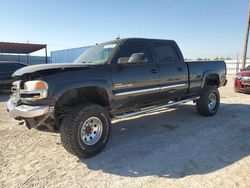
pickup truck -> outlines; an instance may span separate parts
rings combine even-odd
[[[23,67],[27,66],[27,64],[19,63],[21,62],[9,61],[0,61],[0,93],[3,93],[10,92],[11,87],[14,80],[11,76],[17,70]]]
[[[227,81],[226,76],[226,66],[224,61],[203,61],[185,62],[182,54],[175,41],[169,40],[130,38],[126,39],[120,39],[95,45],[82,54],[73,64],[49,64],[28,66],[18,70],[12,75],[15,80],[12,87],[12,94],[7,104],[7,110],[12,117],[25,123],[28,128],[35,128],[39,129],[42,125],[53,131],[58,130],[60,133],[62,144],[66,150],[80,158],[87,158],[95,155],[102,151],[109,140],[111,119],[125,118],[159,110],[160,109],[191,101],[195,102],[198,112],[202,115],[207,116],[211,116],[215,115],[219,108],[220,102],[220,97],[218,88],[225,85]]]

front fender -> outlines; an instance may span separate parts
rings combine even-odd
[[[86,81],[81,81],[69,83],[66,85],[60,85],[56,86],[54,91],[53,95],[56,101],[58,101],[58,99],[66,92],[75,89],[87,87],[98,87],[105,90],[106,91],[109,98],[110,100],[111,96],[111,90],[108,88],[110,88],[107,82],[108,81],[102,80],[84,80]]]

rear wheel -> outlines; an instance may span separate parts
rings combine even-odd
[[[212,116],[216,114],[219,108],[220,102],[220,95],[217,87],[211,86],[205,86],[200,96],[200,99],[196,101],[198,102],[196,104],[197,110],[201,115],[208,116]]]
[[[61,134],[61,140],[63,145],[66,150],[80,158],[88,158],[93,156],[97,154],[103,150],[107,143],[109,138],[110,132],[110,120],[107,112],[102,106],[95,104],[84,104],[75,107],[69,112],[63,120],[60,130]]]

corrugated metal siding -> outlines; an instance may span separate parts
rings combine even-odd
[[[33,65],[34,64],[42,64],[46,63],[45,56],[29,56],[28,58],[28,62],[27,60],[27,56],[25,55],[19,55],[19,58],[18,55],[14,55],[0,54],[0,61],[15,61],[24,63]],[[50,57],[48,57],[48,63],[50,63]]]
[[[92,46],[85,46],[87,47],[83,47],[68,49],[56,51],[52,51],[51,54],[51,62],[54,63],[72,63],[83,53],[89,48]]]

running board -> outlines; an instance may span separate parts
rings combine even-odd
[[[180,104],[182,103],[186,103],[186,102],[198,100],[201,97],[197,96],[195,97],[194,97],[178,101],[169,103],[167,104],[155,106],[150,107],[142,109],[137,111],[125,113],[124,114],[116,115],[113,117],[116,119],[121,119],[130,117],[143,114],[150,112],[154,112],[162,109],[168,107]]]

